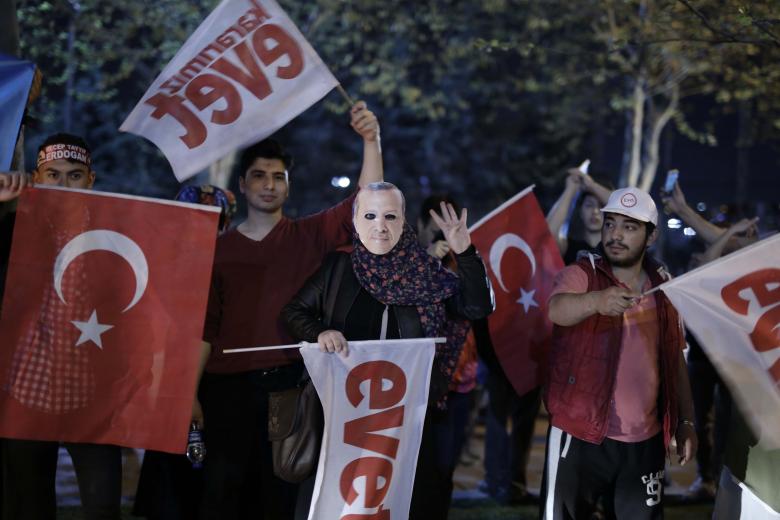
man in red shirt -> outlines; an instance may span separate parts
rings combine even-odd
[[[84,395],[78,391],[81,382],[90,376],[84,369],[85,351],[53,334],[36,336],[29,346],[36,354],[25,363],[28,372],[18,372],[10,366],[2,383],[4,389],[26,406],[48,413],[61,413],[83,405]],[[54,520],[56,513],[55,479],[60,442],[17,439],[2,439],[3,473],[3,518],[20,518],[36,520]],[[91,189],[96,177],[91,161],[91,149],[83,138],[71,134],[59,133],[49,136],[39,147],[36,167],[31,177],[19,172],[0,173],[0,203],[14,200],[32,181],[39,185],[78,189]],[[76,471],[84,516],[87,520],[120,518],[122,466],[120,447],[112,445],[81,443],[65,443]],[[16,212],[9,212],[0,217],[0,301],[4,289]],[[51,320],[62,320],[66,318],[44,306],[41,314]],[[36,376],[47,373],[46,367],[54,363],[58,377]],[[74,268],[65,275],[76,284],[80,272]]]
[[[276,350],[224,355],[224,349],[282,345],[294,343],[280,320],[280,310],[316,270],[327,253],[352,241],[352,196],[332,208],[308,217],[293,220],[283,216],[282,207],[289,194],[288,170],[293,160],[276,141],[266,140],[245,149],[240,160],[240,189],[248,206],[248,219],[218,238],[204,333],[202,365],[205,369],[193,408],[193,420],[203,423],[207,454],[204,466],[205,485],[200,518],[240,518],[293,519],[298,486],[281,481],[273,475],[270,444],[267,430],[268,392],[291,388],[297,383],[302,371],[302,364],[297,350]],[[351,126],[364,140],[364,158],[358,187],[383,180],[383,173],[378,122],[363,102],[358,102],[351,110]]]
[[[549,318],[555,324],[544,398],[552,421],[548,437],[541,517],[546,520],[588,517],[597,498],[602,497],[608,516],[636,520],[662,518],[665,451],[674,435],[681,464],[693,458],[696,448],[691,395],[682,350],[685,342],[677,312],[661,291],[643,294],[669,278],[664,269],[645,253],[656,238],[657,209],[650,195],[633,187],[613,191],[604,209],[600,255],[591,254],[559,272],[549,303]]]

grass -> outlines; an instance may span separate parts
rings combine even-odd
[[[481,499],[477,500],[460,500],[454,501],[448,520],[538,520],[538,507],[533,505],[527,506],[502,506],[490,499]],[[699,505],[665,507],[665,520],[710,520],[712,513],[712,506],[707,504]],[[84,520],[80,507],[63,507],[58,510],[57,520]],[[139,520],[130,514],[130,506],[122,507],[122,520]]]

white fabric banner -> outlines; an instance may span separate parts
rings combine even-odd
[[[121,126],[119,130],[138,134],[155,143],[167,157],[179,182],[192,176],[229,152],[268,136],[326,95],[338,82],[290,19],[274,0],[223,0],[190,37],[158,77]]]
[[[408,518],[417,460],[427,405],[430,374],[435,350],[433,338],[421,339],[349,342],[349,356],[321,352],[316,345],[301,347],[301,354],[323,405],[325,428],[309,520],[329,519],[356,520],[404,520]]]
[[[662,289],[680,313],[685,323],[696,337],[721,376],[726,381],[760,442],[769,449],[780,449],[780,235],[776,235],[661,285]]]

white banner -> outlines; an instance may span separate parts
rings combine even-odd
[[[770,450],[780,447],[780,236],[776,235],[691,272],[661,286],[680,313],[685,323],[697,338],[711,361],[728,385],[761,443]]]
[[[274,0],[223,0],[186,42],[158,77],[119,129],[140,135],[155,143],[165,154],[179,182],[192,176],[231,151],[267,137],[323,97],[337,85],[337,81],[289,18]]]
[[[408,518],[417,460],[427,405],[430,374],[435,350],[434,339],[422,339],[349,342],[349,356],[321,352],[316,345],[301,347],[301,354],[323,405],[325,429],[309,519],[357,520],[362,519],[391,520]]]

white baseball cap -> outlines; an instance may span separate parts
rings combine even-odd
[[[602,213],[617,213],[634,219],[643,222],[649,222],[657,227],[658,214],[657,207],[651,196],[646,192],[637,188],[630,187],[613,191],[610,195],[606,205],[601,210]]]

